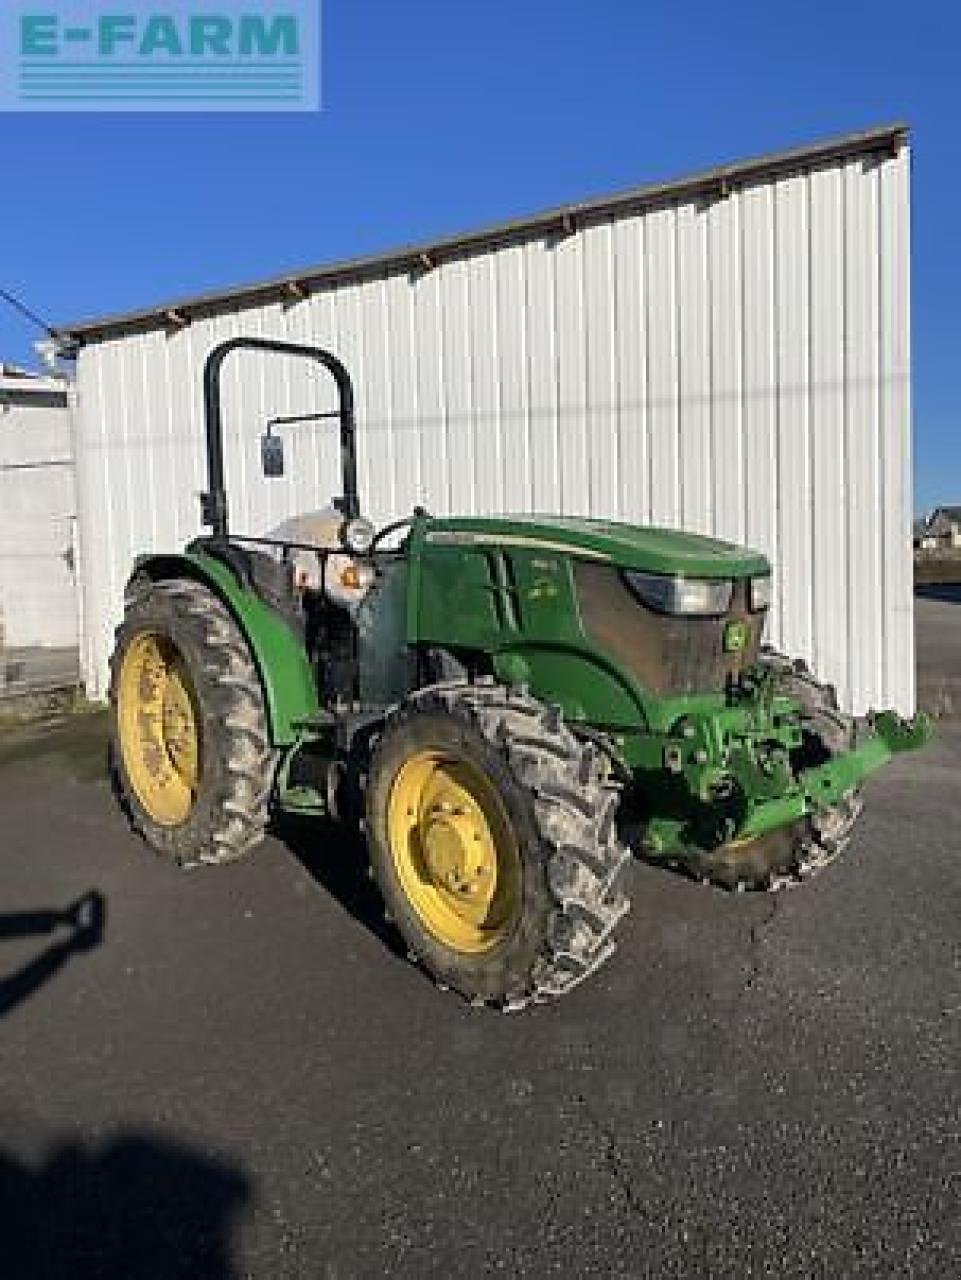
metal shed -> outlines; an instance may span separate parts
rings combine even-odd
[[[770,640],[809,661],[856,713],[881,704],[911,712],[914,701],[911,541],[909,278],[909,149],[906,128],[895,125],[568,207],[447,240],[67,328],[59,336],[78,347],[78,461],[84,598],[83,670],[90,694],[105,694],[109,649],[132,556],[151,549],[176,547],[200,531],[198,493],[204,486],[200,370],[215,342],[241,333],[269,335],[329,346],[343,357],[357,384],[361,494],[368,512],[381,520],[421,502],[435,512],[562,511],[701,530],[764,549],[776,564],[777,603],[770,620]],[[337,486],[335,439],[299,426],[288,434],[288,478],[266,482],[258,472],[258,434],[267,415],[328,406],[326,384],[297,365],[246,354],[232,356],[227,375],[228,479],[234,528],[260,533],[294,511],[323,505]]]

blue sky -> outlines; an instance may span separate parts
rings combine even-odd
[[[880,123],[907,120],[913,137],[913,322],[916,497],[918,508],[961,498],[959,313],[961,309],[961,126],[957,85],[961,7],[953,3],[737,2],[697,4],[656,0],[483,0],[328,0],[324,7],[324,112],[297,116],[0,115],[3,167],[1,284],[57,324],[467,228],[550,205]],[[0,305],[0,357],[28,362],[34,333]]]

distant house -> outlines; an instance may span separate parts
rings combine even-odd
[[[926,516],[913,520],[912,535],[914,551],[935,549],[936,540],[928,531],[928,520]]]
[[[941,506],[935,508],[928,520],[925,531],[925,538],[933,541],[921,544],[941,548],[961,549],[961,506]]]

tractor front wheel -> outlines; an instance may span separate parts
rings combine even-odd
[[[864,803],[854,790],[833,805],[791,825],[754,838],[730,842],[708,851],[690,850],[678,861],[689,871],[724,888],[777,889],[797,884],[824,870],[845,851]],[[855,739],[854,719],[840,711],[834,686],[819,683],[802,660],[793,661],[770,649],[763,650],[762,664],[774,673],[778,693],[799,703],[802,729],[802,746],[794,753],[793,764],[798,771],[815,767],[851,749]]]
[[[185,866],[233,862],[261,841],[267,822],[269,800],[277,758],[269,740],[263,691],[243,634],[221,601],[203,584],[182,578],[156,582],[144,579],[129,588],[124,621],[118,629],[111,664],[111,765],[115,788],[133,827],[154,850]]]
[[[621,876],[629,855],[618,840],[614,822],[618,796],[604,752],[577,739],[558,714],[525,694],[492,684],[455,683],[421,691],[389,718],[372,757],[367,792],[367,834],[373,870],[386,904],[410,951],[440,985],[452,987],[472,1001],[513,1008],[567,992],[599,967],[614,952],[613,929],[628,909]]]

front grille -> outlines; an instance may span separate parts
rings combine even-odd
[[[758,659],[765,614],[749,612],[747,579],[735,580],[731,610],[722,618],[701,618],[659,614],[642,603],[629,589],[617,568],[578,561],[574,571],[583,625],[592,643],[630,671],[644,687],[661,696],[718,692]],[[723,641],[726,626],[733,620],[741,620],[747,627],[747,644],[737,653],[725,653]]]

